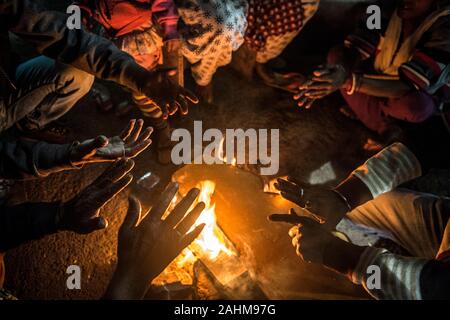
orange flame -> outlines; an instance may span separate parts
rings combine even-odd
[[[223,233],[217,225],[215,209],[215,203],[212,203],[212,199],[215,189],[215,183],[208,180],[206,180],[199,183],[197,186],[201,191],[197,202],[205,202],[205,209],[195,223],[191,230],[192,230],[197,226],[201,224],[205,224],[205,227],[200,235],[184,254],[183,258],[178,261],[177,265],[181,267],[188,261],[196,260],[196,257],[206,257],[211,260],[216,259],[219,255],[223,253],[229,256],[236,255],[233,249],[228,247],[224,238],[225,237]]]

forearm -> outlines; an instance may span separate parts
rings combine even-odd
[[[51,173],[74,168],[71,164],[69,157],[71,148],[71,144],[61,145],[57,145],[40,142],[25,140],[9,140],[3,139],[0,143],[0,177],[8,179],[23,179],[37,177],[44,177]]]
[[[403,96],[412,90],[410,86],[404,82],[400,80],[395,80],[373,79],[365,77],[361,77],[358,92],[361,93],[372,96],[386,98],[399,98]]]
[[[351,279],[353,283],[363,285],[367,292],[376,299],[397,300],[420,300],[424,298],[421,282],[422,273],[425,265],[429,262],[429,260],[418,258],[406,257],[393,254],[384,249],[379,249],[372,247],[366,247],[356,267],[351,274]]]
[[[360,64],[361,60],[361,56],[358,51],[352,48],[349,48],[342,45],[339,45],[333,48],[332,48],[329,54],[328,59],[328,64],[342,65],[349,74]]]
[[[123,271],[118,267],[115,271],[108,286],[104,295],[103,294],[103,299],[108,300],[139,300],[143,299],[148,289],[152,279],[142,281],[142,279],[137,279],[133,276],[133,272],[130,270]]]
[[[382,194],[391,191],[399,185],[419,177],[422,173],[421,164],[415,155],[404,145],[400,143],[395,143],[380,152],[368,160],[361,166],[354,171],[348,178],[338,185],[336,189],[346,200],[351,208],[353,209]]]
[[[16,206],[8,207],[2,204],[0,212],[0,252],[5,252],[20,245],[30,241],[39,239],[47,235],[55,233],[57,230],[57,215],[59,211],[60,205],[59,203],[27,203]]]
[[[366,247],[360,247],[336,238],[336,239],[329,244],[325,249],[324,254],[324,260],[323,262],[326,267],[350,278],[352,273],[356,267],[365,248]]]

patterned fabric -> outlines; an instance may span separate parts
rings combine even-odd
[[[366,161],[366,163],[354,171],[353,175],[357,176],[368,187],[372,194],[373,198],[390,191],[401,184],[421,176],[422,172],[420,163],[413,153],[404,145],[400,143],[395,143],[384,149],[376,155]]]
[[[256,55],[256,62],[263,64],[279,56],[284,50],[295,38],[298,34],[298,31],[294,31],[292,32],[286,33],[282,35],[276,36],[269,36],[266,40],[265,46],[258,51]]]
[[[156,28],[150,26],[150,27],[141,31],[136,31],[125,35],[114,41],[120,49],[134,57],[137,62],[140,62],[139,56],[145,56],[145,65],[142,65],[149,70],[153,70],[157,65],[162,63],[163,61],[162,49],[164,44],[162,39],[157,32]]]
[[[253,50],[258,51],[265,47],[268,37],[272,36],[281,36],[293,32],[297,32],[303,27],[303,5],[301,0],[249,0],[248,27],[245,38],[247,43]]]
[[[286,48],[296,37],[298,35],[302,28],[301,28],[294,31],[285,33],[280,35],[275,35],[267,37],[265,42],[265,46],[261,47],[257,52],[256,61],[259,63],[263,64],[279,56]],[[302,27],[304,27],[309,20],[313,17],[319,8],[320,0],[301,0],[302,10]]]
[[[218,68],[226,65],[230,63],[232,59],[232,53],[238,49],[244,42],[245,31],[247,27],[247,21],[246,19],[248,6],[245,0],[181,0],[177,2],[178,11],[181,19],[179,29],[183,43],[182,53],[191,64],[192,74],[197,84],[204,86],[208,85]]]

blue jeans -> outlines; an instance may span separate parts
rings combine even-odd
[[[68,65],[63,64],[49,58],[43,56],[39,56],[20,65],[16,69],[14,82],[18,90],[10,94],[6,102],[6,122],[3,129],[8,129],[20,121],[20,124],[28,129],[41,129],[51,122],[59,118],[69,111],[82,97],[88,93],[94,81],[94,76]]]

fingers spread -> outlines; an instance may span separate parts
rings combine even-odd
[[[205,208],[205,204],[203,202],[199,202],[192,211],[188,213],[184,219],[180,222],[176,228],[176,231],[180,234],[184,234],[188,232],[192,227],[200,216]]]
[[[205,224],[200,224],[202,225],[197,226],[193,231],[183,237],[180,241],[180,242],[182,249],[183,249],[190,245],[200,234],[203,230],[205,226]]]
[[[141,142],[149,139],[152,134],[154,130],[153,127],[147,127],[138,139],[137,142]]]
[[[107,187],[99,190],[92,195],[93,199],[93,206],[98,209],[102,207],[119,193],[126,187],[130,184],[133,178],[132,174],[128,174],[116,182],[112,183]]]
[[[122,133],[121,132],[120,137],[122,140],[126,140],[130,135],[133,130],[134,127],[136,123],[136,119],[133,119],[129,121],[129,123]]]
[[[157,205],[153,208],[152,209],[150,213],[150,219],[153,220],[161,220],[164,214],[178,191],[178,183],[174,182],[171,182],[166,188],[161,197]]]
[[[183,115],[187,115],[189,110],[189,106],[187,101],[181,96],[180,95],[181,99],[178,100],[181,114]]]
[[[135,164],[133,160],[129,159],[121,159],[117,161],[107,169],[105,171],[91,186],[99,187],[99,189],[104,188],[113,183],[119,180],[132,170]]]
[[[198,104],[199,102],[199,98],[193,93],[189,90],[184,88],[182,88],[181,92],[180,90],[180,95],[184,98],[186,99],[193,104]]]
[[[134,158],[135,157],[145,150],[152,144],[152,140],[146,140],[137,144],[134,144],[134,146],[125,148],[125,153],[126,157],[130,158]]]
[[[168,228],[173,229],[183,218],[198,196],[200,192],[200,190],[196,188],[190,190],[186,196],[181,200],[170,214],[165,220],[168,227]]]
[[[121,227],[121,228],[126,229],[130,229],[134,228],[137,224],[140,218],[142,209],[141,205],[138,199],[133,196],[129,196],[129,206],[127,214],[125,218]]]
[[[135,142],[138,138],[141,133],[144,123],[145,122],[141,119],[137,120],[136,124],[133,129],[128,138],[124,140],[126,144],[130,143]]]

